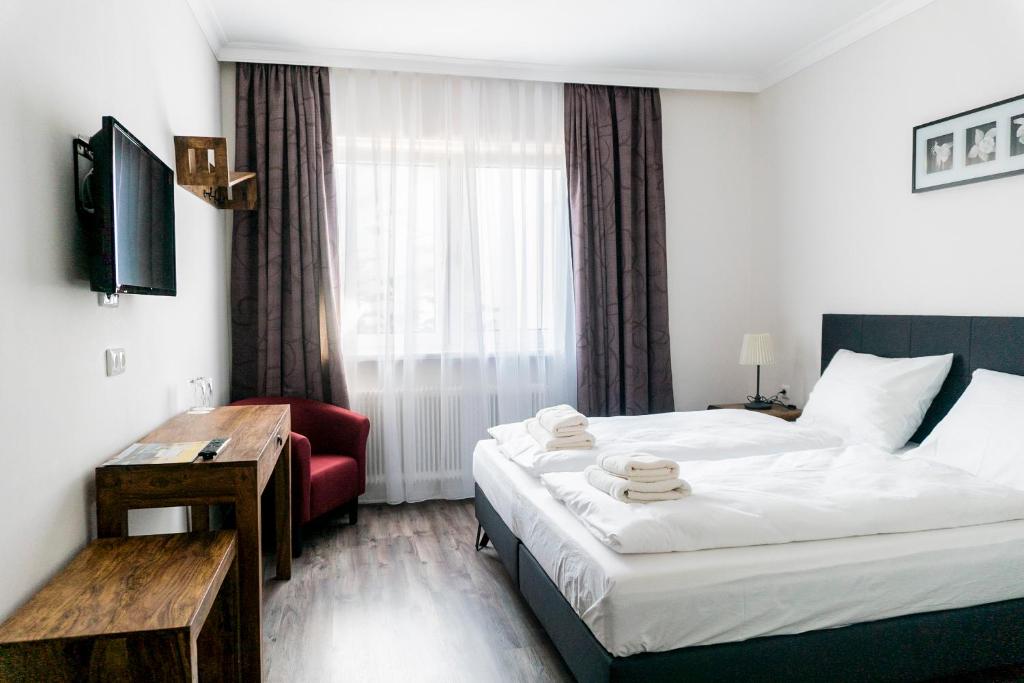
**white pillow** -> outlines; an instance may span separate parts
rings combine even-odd
[[[928,408],[944,382],[952,364],[953,354],[910,358],[886,358],[844,350],[837,352],[814,388],[798,421],[802,424],[836,433],[848,444],[866,443],[891,452],[903,447],[920,425]]]
[[[996,481],[1015,488],[1024,489],[1024,377],[980,369],[974,372],[971,383],[953,407],[914,453],[967,471],[981,478]]]

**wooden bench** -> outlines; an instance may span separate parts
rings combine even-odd
[[[163,683],[186,681],[240,681],[236,533],[232,531],[209,532],[102,539],[94,541],[0,627],[0,681],[141,681]]]

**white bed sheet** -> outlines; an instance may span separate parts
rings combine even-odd
[[[798,425],[755,411],[731,409],[674,412],[637,416],[592,417],[588,429],[596,440],[595,449],[542,450],[521,423],[498,425],[488,432],[501,442],[504,454],[535,476],[553,472],[581,472],[595,461],[597,454],[644,452],[677,461],[714,460],[826,448],[843,445],[843,439],[831,431]]]
[[[521,539],[604,647],[615,656],[742,640],[759,636],[799,633],[914,613],[964,607],[1024,596],[1024,521],[921,532],[679,553],[620,555],[600,543],[539,482],[500,454],[494,441],[480,441],[474,452],[474,478],[511,530]]]
[[[540,479],[555,500],[561,501],[594,536],[618,553],[684,552],[718,548],[741,547],[934,530],[1024,520],[1024,491],[973,476],[961,469],[912,455],[897,457],[872,445],[854,446],[713,461],[684,462],[682,475],[692,488],[692,495],[647,505],[626,503],[591,485],[585,473],[551,473]]]

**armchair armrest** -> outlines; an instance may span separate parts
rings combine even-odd
[[[292,498],[293,508],[292,512],[296,522],[301,524],[310,520],[311,453],[311,446],[309,440],[301,434],[292,431],[291,438]]]
[[[301,417],[293,420],[293,428],[299,430],[309,438],[313,452],[337,454],[351,457],[357,461],[360,494],[365,493],[366,467],[366,448],[370,426],[368,418],[356,412],[325,403],[311,402],[312,405],[303,405],[298,413]]]

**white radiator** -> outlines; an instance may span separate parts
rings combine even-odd
[[[500,415],[498,394],[466,396],[443,388],[432,387],[405,392],[396,397],[380,391],[355,392],[351,397],[352,409],[368,417],[371,427],[367,448],[367,498],[376,498],[373,493],[383,488],[385,477],[385,448],[400,449],[404,479],[422,482],[429,480],[462,478],[471,467],[472,447],[479,439],[487,438],[486,429],[496,424],[523,419],[545,406],[546,393],[542,386],[530,392],[519,404],[522,415]]]

